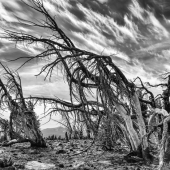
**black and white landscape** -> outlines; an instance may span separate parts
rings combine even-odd
[[[113,169],[121,170],[125,169],[144,170],[156,169],[161,170],[170,169],[169,163],[170,159],[170,99],[170,68],[169,64],[170,52],[170,0],[164,0],[0,0],[0,122],[0,169],[51,170],[55,169],[72,170],[109,170]]]

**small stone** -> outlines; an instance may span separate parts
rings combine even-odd
[[[31,150],[30,149],[29,154],[38,154],[41,153],[37,150]]]
[[[58,146],[63,146],[63,144],[61,143],[59,143]]]
[[[0,150],[0,154],[4,153],[4,150]]]
[[[59,165],[60,168],[64,168],[64,166],[62,163],[60,164]]]
[[[18,152],[18,149],[14,149],[9,152]]]
[[[24,167],[24,163],[18,162],[16,162],[12,165],[17,169],[24,169],[25,165]]]
[[[12,166],[13,163],[10,157],[9,159],[6,158],[0,158],[0,166],[1,168],[0,169],[3,168],[7,167]]]
[[[55,170],[56,168],[54,164],[50,164],[42,163],[35,161],[29,161],[31,162],[27,162],[27,164],[25,166],[25,170]]]
[[[98,163],[99,163],[107,165],[111,165],[112,163],[110,161],[104,160],[102,161],[98,161]]]
[[[80,168],[80,167],[84,166],[85,162],[83,161],[78,161],[76,160],[73,165],[73,168],[76,169]]]
[[[91,168],[89,167],[84,167],[84,169],[82,170],[91,170]]]
[[[61,150],[56,151],[56,154],[65,154],[66,152],[66,151],[61,149]]]

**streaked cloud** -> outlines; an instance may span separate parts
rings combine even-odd
[[[113,60],[123,71],[129,79],[133,79],[138,76],[142,78],[145,81],[149,81],[154,84],[160,81],[158,78],[159,73],[163,73],[170,70],[169,66],[168,66],[170,50],[170,11],[170,4],[168,0],[163,3],[155,1],[142,0],[125,0],[121,1],[113,0],[76,0],[62,0],[48,1],[44,0],[44,5],[55,18],[59,26],[74,43],[78,47],[98,54],[111,55]],[[32,35],[48,37],[47,36],[52,33],[44,29],[39,29],[35,27],[31,27],[27,22],[21,23],[18,21],[18,17],[35,22],[39,19],[43,19],[41,15],[26,6],[25,4],[18,0],[0,0],[0,20],[1,26],[7,28],[11,27],[14,31],[22,31]],[[25,95],[30,95],[32,93],[42,96],[47,94],[52,95],[57,95],[68,101],[68,91],[60,73],[58,76],[60,78],[56,81],[48,82],[44,82],[44,75],[42,74],[39,78],[35,76],[40,70],[44,63],[49,62],[44,60],[38,61],[33,61],[28,63],[21,69],[19,71],[23,81],[23,86]],[[43,50],[43,47],[39,45],[41,44],[26,46],[22,44],[15,45],[6,40],[0,39],[0,61],[9,65],[10,68],[15,69],[19,67],[25,61],[24,57],[23,59],[8,63],[9,60],[19,57],[31,56],[37,54]],[[3,31],[0,27],[0,33]]]
[[[148,58],[153,61],[157,57],[159,58],[164,56],[163,50],[168,50],[169,40],[168,42],[169,32],[162,20],[156,17],[154,11],[146,8],[137,0],[127,1],[126,6],[121,6],[117,2],[115,12],[111,8],[113,3],[109,0],[94,1],[93,3],[89,2],[89,6],[83,1],[74,1],[68,0],[64,1],[60,0],[55,1],[44,1],[44,4],[51,14],[55,16],[59,25],[74,42],[78,47],[100,54],[111,55],[115,54],[117,56],[112,58],[118,65],[122,63],[123,60],[128,63],[125,68],[134,66],[135,59],[142,62],[143,71],[148,71]],[[7,22],[11,22],[14,28],[17,22],[16,16],[20,17],[22,15],[25,8],[24,4],[16,0],[11,4],[9,6],[10,10],[5,7],[9,4],[9,1],[5,1],[1,0],[1,12],[0,16]],[[17,47],[19,53],[28,55],[37,54],[42,50],[34,46],[23,47],[20,43]],[[20,25],[17,29],[28,32],[28,33],[40,35],[37,29]],[[30,10],[27,17],[23,15],[25,19],[35,20],[33,17],[34,12]],[[8,47],[11,51],[13,49],[4,42],[4,47],[0,50],[4,57],[4,52]],[[109,9],[105,14],[99,6],[103,3],[103,7]],[[75,14],[81,11],[82,18],[80,18]],[[94,10],[92,5],[97,5],[99,9]],[[49,33],[44,30],[40,32],[44,35]],[[168,22],[168,18],[164,17],[164,21]],[[37,20],[40,16],[37,13]],[[117,11],[120,9],[125,9],[121,11]],[[72,10],[75,6],[76,10]],[[118,20],[117,16],[121,16]]]

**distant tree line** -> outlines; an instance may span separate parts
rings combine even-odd
[[[64,140],[68,141],[72,139],[90,139],[90,136],[88,135],[84,135],[83,130],[79,131],[75,131],[74,130],[73,135],[67,132],[65,132],[65,136],[63,137],[62,138],[60,134],[59,136],[54,134],[53,135],[49,135],[49,136],[44,138],[47,140]]]

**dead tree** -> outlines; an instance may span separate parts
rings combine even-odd
[[[1,130],[0,133],[3,134],[3,141],[6,141],[9,135],[9,121],[5,119],[1,118],[0,119],[0,126]],[[2,137],[2,136],[1,135],[1,137]]]
[[[169,152],[168,147],[170,146],[169,142],[170,130],[170,114],[169,116],[170,106],[169,100],[170,92],[170,76],[168,76],[168,83],[164,83],[153,85],[149,83],[146,84],[150,87],[155,87],[162,86],[167,88],[164,90],[162,95],[157,95],[154,99],[154,96],[151,91],[148,90],[144,85],[140,78],[137,78],[140,80],[141,86],[142,87],[138,87],[142,92],[143,90],[142,97],[140,94],[139,100],[143,103],[147,104],[151,106],[149,112],[151,113],[147,114],[149,118],[147,122],[147,127],[148,125],[147,132],[147,137],[151,142],[149,143],[149,147],[153,149],[150,151],[158,154],[154,155],[156,158],[159,157],[159,165],[158,169],[162,169],[164,163],[164,159],[165,155]],[[143,99],[144,95],[148,95],[149,99],[150,100]],[[145,113],[149,111],[147,109],[143,114],[147,115]]]
[[[108,114],[112,114],[116,108],[116,109],[120,114],[125,123],[125,127],[128,133],[132,149],[137,151],[141,144],[141,140],[146,134],[146,129],[142,115],[141,111],[140,104],[138,97],[135,91],[135,87],[133,83],[128,81],[127,79],[121,71],[113,62],[110,56],[105,56],[96,54],[77,48],[74,44],[59,27],[59,26],[53,17],[49,13],[45,8],[42,1],[36,0],[31,0],[32,4],[26,4],[31,8],[40,13],[47,19],[42,23],[34,23],[30,21],[28,22],[33,25],[33,26],[51,30],[53,32],[50,38],[40,37],[29,35],[23,32],[15,32],[10,30],[6,30],[4,34],[4,38],[6,38],[17,43],[21,42],[30,43],[39,43],[43,45],[45,50],[37,56],[33,57],[28,57],[28,61],[35,59],[43,58],[48,57],[55,57],[55,59],[50,63],[44,66],[41,71],[40,74],[47,71],[47,76],[51,76],[53,72],[54,67],[59,64],[63,67],[64,72],[70,88],[70,103],[66,102],[59,102],[65,107],[70,107],[72,111],[80,109],[84,112],[84,116],[89,125],[93,126],[91,120],[86,117],[86,113],[89,113],[90,109],[92,106],[98,110],[101,105],[102,110]],[[138,128],[138,132],[133,128],[133,124],[131,118],[131,111],[133,107],[136,112]],[[93,88],[96,92],[96,102],[90,102],[86,94],[91,94]],[[142,145],[143,157],[148,158],[145,156],[148,146],[147,141],[145,140]],[[75,99],[79,104],[76,106],[72,103]]]
[[[3,67],[5,71],[3,79],[3,82],[1,78],[0,81],[0,99],[1,97],[0,105],[2,109],[4,106],[8,108],[10,112],[9,127],[9,135],[11,140],[16,139],[18,140],[15,142],[27,141],[31,143],[31,146],[44,147],[46,147],[46,143],[42,136],[36,116],[34,112],[33,107],[30,107],[30,102],[26,102],[24,98],[21,84],[21,80],[18,74],[17,73],[13,73],[8,69],[10,68],[6,67],[0,63],[2,67]]]

